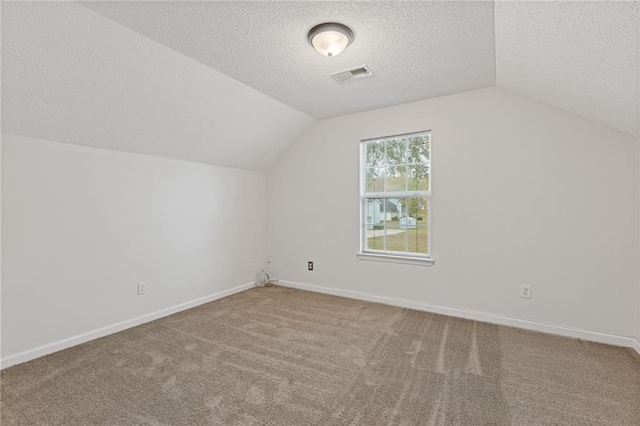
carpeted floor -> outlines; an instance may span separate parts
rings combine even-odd
[[[251,290],[2,371],[1,390],[2,426],[19,425],[475,425],[640,425],[640,357],[632,350],[415,311],[278,287]]]

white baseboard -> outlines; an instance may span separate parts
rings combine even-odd
[[[286,287],[297,288],[310,291],[412,309],[496,324],[510,326],[597,342],[633,348],[640,354],[640,341],[632,338],[588,331],[580,329],[506,317],[487,313],[432,305],[426,303],[345,290],[283,280],[274,280],[274,284]],[[254,286],[254,282],[249,282],[226,290],[115,324],[12,355],[0,360],[0,369],[26,362],[46,355],[155,320],[188,309],[225,297],[248,290]]]
[[[640,353],[640,343],[635,339],[628,337],[589,331],[582,329],[527,320],[514,318],[483,312],[433,305],[426,303],[353,291],[284,280],[273,280],[274,284],[285,287],[296,288],[309,291],[395,306],[484,322],[514,327],[601,343],[633,348]]]
[[[250,282],[223,291],[157,311],[78,335],[9,356],[0,360],[0,370],[14,365],[22,363],[65,349],[130,328],[185,310],[244,291],[254,287],[255,282]]]

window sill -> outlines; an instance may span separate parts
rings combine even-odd
[[[360,260],[373,261],[378,261],[396,263],[417,265],[424,266],[434,266],[434,261],[432,258],[418,257],[396,256],[387,254],[362,253],[358,253],[357,256]]]

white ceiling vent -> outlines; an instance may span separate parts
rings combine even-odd
[[[339,83],[343,84],[344,83],[373,76],[373,73],[367,65],[362,65],[357,67],[342,71],[331,74],[331,77]]]

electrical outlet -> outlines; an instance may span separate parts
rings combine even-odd
[[[314,269],[314,262],[312,261],[308,261],[308,269],[309,271],[313,271]]]
[[[254,266],[254,262],[253,258],[250,258],[249,261],[249,266],[250,268]]]
[[[138,295],[144,295],[146,292],[146,283],[144,282],[139,282],[138,285]]]
[[[520,293],[520,297],[523,298],[530,299],[531,297],[531,285],[521,285]]]

